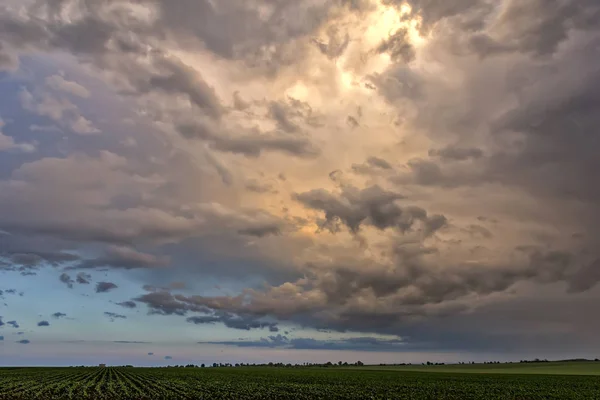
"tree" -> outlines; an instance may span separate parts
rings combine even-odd
[[[205,366],[205,365],[203,362],[201,365],[201,368],[204,368]]]

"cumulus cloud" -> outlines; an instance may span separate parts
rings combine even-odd
[[[42,327],[50,326],[50,323],[47,321],[41,321],[39,322],[38,322],[37,326]]]
[[[63,97],[57,96],[45,91],[31,93],[27,88],[23,88],[19,94],[19,99],[23,108],[41,116],[50,118],[61,127],[70,131],[76,134],[87,135],[100,133],[100,130],[89,120],[82,115],[78,107],[68,99]]]
[[[53,75],[46,78],[45,81],[46,85],[53,89],[71,94],[79,97],[86,98],[90,97],[90,92],[83,86],[74,81],[70,81],[59,75]]]
[[[4,121],[0,117],[0,152],[7,151],[13,151],[25,153],[31,153],[36,151],[36,145],[33,143],[22,143],[16,142],[12,136],[5,135],[2,131],[3,126],[5,125]]]
[[[70,288],[74,287],[73,286],[74,281],[72,279],[69,274],[65,273],[63,273],[59,276],[59,280],[63,283],[65,284]]]
[[[117,288],[118,286],[115,284],[111,282],[98,282],[96,285],[96,290],[95,288],[96,293],[105,293]]]
[[[414,206],[401,207],[397,202],[405,197],[397,193],[386,191],[377,185],[361,190],[355,187],[343,187],[340,197],[321,189],[295,195],[296,200],[313,209],[324,211],[325,219],[322,226],[332,230],[337,229],[337,222],[339,221],[348,227],[353,232],[357,232],[362,224],[367,224],[382,230],[393,226],[403,233],[410,230],[417,221],[422,221],[425,234],[431,234],[445,225],[445,217],[439,215],[429,216],[424,209]]]

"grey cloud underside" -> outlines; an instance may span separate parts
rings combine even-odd
[[[147,268],[155,268],[166,267],[169,262],[168,258],[161,257],[149,254],[143,253],[127,247],[113,246],[109,247],[105,256],[94,259],[84,260],[72,268],[83,269],[103,267],[119,268],[124,269]]]
[[[98,282],[95,289],[96,293],[105,293],[117,288],[118,286],[115,284],[111,282]]]
[[[317,268],[308,276],[293,284],[289,283],[260,292],[252,290],[243,295],[232,297],[209,297],[174,295],[165,291],[149,293],[134,299],[147,304],[152,313],[185,315],[189,312],[198,312],[212,315],[200,317],[191,317],[187,320],[198,324],[204,323],[227,322],[234,314],[243,320],[250,318],[255,320],[267,317],[290,321],[300,324],[343,331],[358,331],[362,329],[390,333],[402,334],[402,330],[424,318],[436,318],[453,315],[467,310],[470,306],[461,300],[505,291],[520,282],[548,284],[567,281],[574,291],[581,273],[570,254],[557,252],[545,253],[533,252],[515,265],[495,265],[475,264],[442,268],[432,265],[427,259],[428,249],[400,246],[396,249],[397,263],[393,270],[372,267],[370,271],[342,267],[321,272]],[[377,310],[365,309],[354,300],[358,296],[371,299],[379,306]]]
[[[295,199],[308,207],[325,213],[325,221],[321,224],[321,228],[327,228],[334,232],[339,229],[338,221],[344,224],[353,232],[358,232],[361,224],[370,225],[382,230],[393,227],[404,233],[412,228],[416,222],[421,222],[424,235],[429,236],[446,224],[446,218],[441,215],[428,216],[427,211],[419,207],[411,206],[401,207],[397,202],[405,197],[396,193],[386,191],[378,186],[374,186],[361,190],[355,187],[343,187],[340,197],[322,189],[296,194]]]
[[[243,317],[239,317],[228,313],[220,312],[215,313],[215,314],[203,316],[194,316],[186,318],[188,322],[198,325],[206,324],[223,323],[226,327],[234,329],[245,330],[268,328],[272,332],[278,332],[277,323],[257,321],[251,318]]]
[[[23,275],[34,275],[36,270],[45,265],[50,265],[55,267],[78,260],[78,256],[67,253],[39,252],[31,251],[24,249],[20,251],[7,248],[4,246],[0,246],[0,251],[4,249],[4,254],[0,254],[0,270],[13,271],[19,271]]]
[[[123,301],[125,302],[116,303],[116,304],[121,306],[122,307],[130,309],[133,309],[137,307],[137,304],[133,301]]]

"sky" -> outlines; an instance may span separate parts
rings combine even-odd
[[[93,365],[98,363],[148,365],[226,362],[292,362],[361,361],[371,363],[436,362],[599,357],[600,241],[600,4],[597,0],[122,0],[4,0],[0,6],[0,365]]]

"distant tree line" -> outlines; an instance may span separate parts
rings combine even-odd
[[[277,363],[273,362],[263,363],[212,363],[212,368],[260,367],[295,368],[310,367],[321,367],[325,368],[334,367],[356,367],[365,365],[362,361],[358,361],[351,363],[339,361],[335,362],[329,361],[325,363],[311,363],[307,362],[301,363]],[[181,365],[170,365],[158,367],[159,368],[204,368],[207,366],[203,363],[198,365],[193,364]],[[558,360],[561,362],[600,362],[600,358],[588,359],[578,358],[580,359],[574,359]],[[532,360],[521,360],[517,363],[547,363],[552,361],[536,358]],[[407,363],[380,363],[379,366],[410,366],[419,364]],[[516,361],[508,361],[504,362],[498,361],[485,361],[478,364],[512,364]],[[443,362],[434,362],[428,361],[421,363],[421,365],[434,366],[440,366],[447,364]],[[472,361],[470,362],[458,362],[457,365],[474,365],[479,363]],[[133,365],[122,365],[120,366],[111,366],[118,368],[133,368]],[[91,366],[72,366],[74,368],[85,368]],[[92,366],[93,368],[98,366]]]

